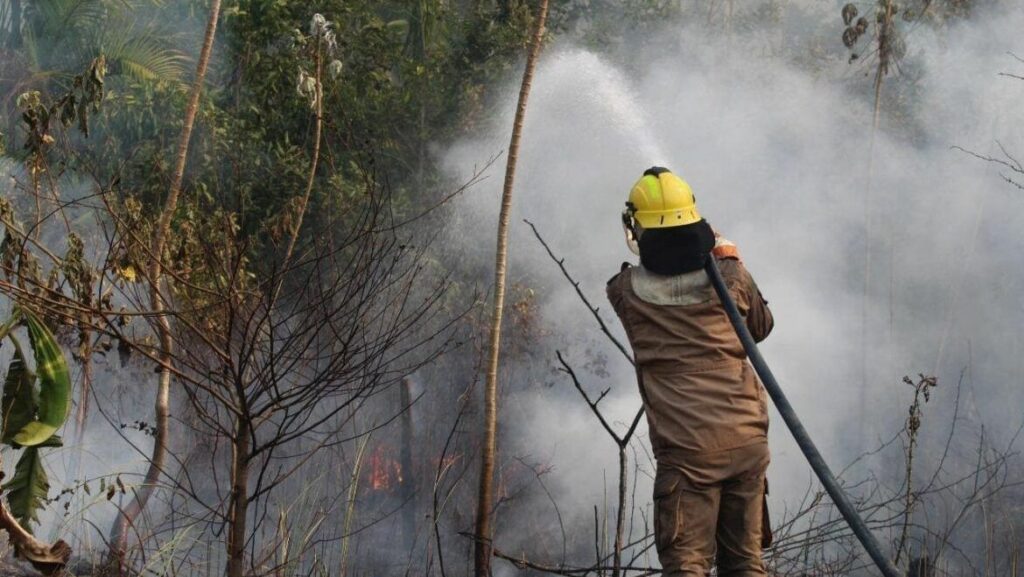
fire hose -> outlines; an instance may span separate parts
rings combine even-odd
[[[730,295],[713,256],[709,256],[705,268],[713,286],[721,301],[751,363],[805,457],[832,500],[853,532],[884,577],[901,577],[897,569],[888,557],[882,553],[878,542],[850,501],[810,437],[761,354],[742,316]]]

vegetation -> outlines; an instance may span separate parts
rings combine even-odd
[[[396,0],[0,0],[0,305],[8,319],[0,328],[5,363],[0,436],[7,465],[0,501],[0,523],[17,555],[44,573],[226,575],[490,575],[492,558],[535,573],[645,575],[656,572],[642,496],[645,447],[638,414],[622,424],[607,415],[585,379],[614,370],[602,352],[566,353],[539,315],[538,294],[554,290],[524,273],[506,275],[511,198],[519,147],[540,146],[524,128],[526,98],[541,46],[582,46],[621,62],[671,45],[671,23],[697,24],[730,47],[731,38],[766,34],[770,56],[814,75],[830,67],[863,67],[840,87],[869,114],[868,198],[876,133],[913,142],[923,136],[912,41],[919,26],[937,35],[997,4],[996,0],[871,1],[840,6],[796,40],[783,13],[810,19],[794,2],[766,0],[747,10],[730,1]],[[925,402],[952,389],[945,380],[924,374],[914,381],[908,421],[876,454],[899,472],[855,484],[874,529],[895,534],[892,557],[919,576],[951,557],[957,570],[982,564],[950,543],[958,526],[997,533],[989,511],[1012,501],[1020,478],[1013,443],[998,446],[981,431],[972,459],[946,459],[962,421],[959,389],[942,458],[929,454],[920,438],[930,425]],[[612,504],[581,513],[561,510],[543,457],[506,454],[502,437],[515,429],[496,410],[525,390],[566,377],[613,442],[617,465]],[[511,130],[493,281],[473,261],[454,259],[444,242],[464,223],[454,203],[482,181],[491,165],[474,167],[466,181],[456,183],[439,152],[468,137]],[[778,574],[854,574],[865,563],[819,490],[811,486],[804,501],[777,519],[777,545],[767,554]],[[610,342],[586,342],[627,352],[536,226],[532,229]],[[530,532],[532,512],[551,505],[558,519],[562,550]],[[1010,150],[974,155],[998,165],[1015,191],[1024,172]],[[117,468],[99,470],[84,447],[105,443],[128,455]],[[1018,565],[1020,544],[985,557],[986,576]],[[525,67],[513,128],[497,113]],[[942,505],[961,513],[939,527],[928,516]],[[1011,530],[1024,520],[1019,504],[1004,511]],[[863,274],[865,303],[871,286],[869,260]]]

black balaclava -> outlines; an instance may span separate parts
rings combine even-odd
[[[709,224],[704,219],[692,224],[665,228],[645,229],[639,239],[640,262],[648,271],[665,276],[672,276],[694,271],[704,267],[708,255],[715,245],[715,235]]]

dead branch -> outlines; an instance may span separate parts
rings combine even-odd
[[[528,220],[523,221],[530,226],[535,236],[544,248],[550,257],[560,269],[563,275],[573,287],[581,300],[590,312],[597,322],[601,330],[605,335],[616,347],[630,363],[635,365],[633,358],[624,345],[614,336],[600,315],[597,307],[593,306],[580,287],[580,283],[573,278],[569,273],[565,265],[564,258],[560,258],[555,255],[550,247],[543,238],[534,224]]]
[[[51,545],[38,540],[30,533],[24,529],[10,513],[4,503],[0,499],[0,528],[8,533],[10,543],[14,545],[17,555],[30,562],[34,567],[45,575],[53,575],[61,572],[69,560],[72,552],[71,548],[64,540],[59,540]]]

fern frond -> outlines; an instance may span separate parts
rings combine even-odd
[[[171,82],[179,81],[183,76],[187,59],[181,52],[166,47],[151,37],[136,37],[106,54],[108,61],[120,62],[121,72],[136,80]]]

